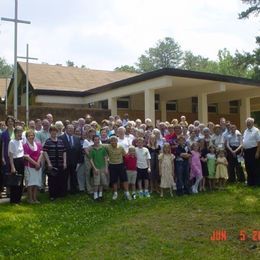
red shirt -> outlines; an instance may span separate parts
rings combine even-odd
[[[136,171],[137,159],[135,156],[128,154],[124,157],[124,162],[127,170],[134,171]]]

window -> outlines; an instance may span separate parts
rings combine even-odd
[[[108,109],[108,100],[102,100],[104,101],[100,101],[100,108],[104,109]]]
[[[192,113],[198,113],[198,97],[192,97]]]
[[[168,101],[166,104],[166,110],[169,111],[175,111],[176,113],[177,109],[177,101],[175,100],[171,100],[173,101]]]
[[[239,100],[232,100],[234,101],[230,101],[229,104],[229,112],[233,114],[234,112],[234,114],[239,113],[239,108],[240,104]]]
[[[197,104],[198,104],[198,97],[192,97],[192,103]]]
[[[218,108],[217,104],[212,104],[208,105],[208,113],[218,113]]]
[[[157,111],[161,109],[159,108],[160,106],[160,95],[159,94],[155,94],[155,110]]]
[[[117,108],[122,109],[128,109],[130,106],[130,97],[128,96],[129,97],[125,97],[119,98],[117,100]]]

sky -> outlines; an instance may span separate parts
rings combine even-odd
[[[228,48],[233,54],[236,50],[250,52],[256,47],[255,36],[259,35],[259,19],[253,16],[249,19],[239,20],[237,14],[248,7],[239,0],[136,0],[18,0],[18,19],[31,21],[31,25],[23,24],[18,24],[18,56],[26,56],[26,44],[29,43],[29,55],[38,59],[35,63],[61,64],[65,65],[67,60],[72,60],[76,66],[84,65],[88,68],[92,69],[111,70],[122,65],[134,65],[142,54],[148,49],[155,46],[157,41],[169,37],[174,38],[183,51],[189,51],[216,60],[218,49]],[[5,59],[9,64],[13,64],[14,56],[14,26],[13,22],[0,21],[0,57]],[[14,18],[14,0],[0,0],[0,17]]]

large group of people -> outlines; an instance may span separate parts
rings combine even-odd
[[[194,194],[208,190],[223,189],[227,181],[231,183],[239,182],[252,186],[260,186],[260,131],[254,124],[254,119],[249,117],[246,121],[246,130],[242,133],[237,129],[236,125],[222,117],[218,124],[211,122],[204,124],[197,120],[189,124],[184,115],[179,119],[173,119],[170,123],[157,120],[155,126],[148,117],[143,123],[140,119],[131,120],[126,113],[122,119],[118,116],[112,116],[97,123],[88,113],[84,118],[72,121],[67,120],[63,122],[59,120],[55,122],[51,114],[47,114],[44,119],[31,120],[27,126],[12,116],[8,116],[5,122],[1,122],[1,152],[0,197],[5,188],[6,193],[10,198],[10,202],[16,204],[21,202],[21,198],[26,188],[28,203],[33,204],[40,203],[37,195],[38,191],[48,192],[51,201],[65,196],[69,193],[74,194],[80,192],[89,194],[97,201],[103,199],[103,193],[112,190],[112,200],[118,199],[118,193],[121,189],[127,200],[151,197],[151,193],[158,193],[162,198],[167,190],[172,197],[174,192],[179,196]],[[23,179],[19,182],[7,185],[4,181],[18,175]]]

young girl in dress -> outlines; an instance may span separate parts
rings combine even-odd
[[[159,192],[159,178],[160,180],[159,173],[159,167],[158,156],[160,152],[161,148],[157,143],[157,140],[155,135],[153,134],[151,134],[148,140],[148,142],[147,147],[150,153],[151,157],[151,171],[150,180],[151,192]]]
[[[228,162],[225,156],[225,151],[223,149],[219,150],[219,151],[216,163],[217,164],[216,169],[216,179],[218,179],[219,188],[223,188],[225,185],[226,181],[228,178],[228,169],[227,171]]]
[[[192,184],[192,193],[198,193],[198,188],[201,181],[203,177],[202,176],[202,168],[200,159],[201,155],[199,151],[200,148],[198,143],[196,142],[192,144],[191,149],[190,169],[190,178],[191,180],[195,179],[195,182],[193,186]]]
[[[163,152],[159,155],[159,173],[161,177],[161,182],[160,184],[161,192],[160,196],[163,197],[163,193],[164,189],[169,189],[171,197],[172,195],[173,197],[172,189],[175,189],[175,184],[173,176],[174,174],[174,166],[173,159],[174,161],[174,156],[171,152],[171,147],[169,143],[165,143],[163,148]]]
[[[215,188],[215,182],[216,164],[216,153],[215,146],[211,145],[209,148],[209,153],[207,155],[207,159],[208,175],[209,189],[211,190]]]

